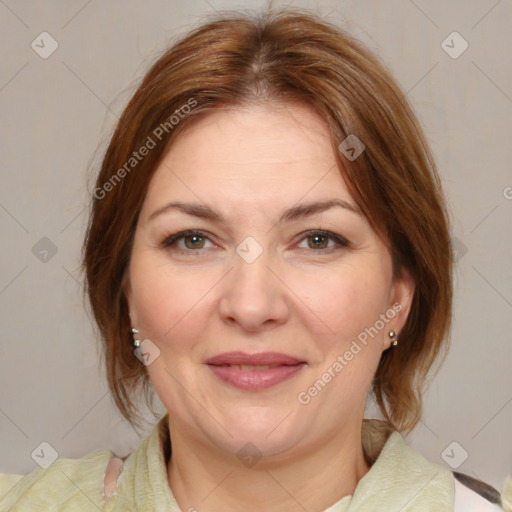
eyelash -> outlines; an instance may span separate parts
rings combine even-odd
[[[313,251],[319,253],[328,253],[341,248],[346,248],[350,246],[349,242],[342,237],[331,232],[322,230],[311,230],[304,233],[299,242],[311,237],[318,236],[328,238],[336,243],[335,247],[316,249],[310,249]],[[195,249],[182,249],[175,246],[176,242],[188,236],[197,236],[211,241],[205,232],[197,230],[186,230],[167,236],[161,244],[161,247],[165,249],[171,249],[177,251],[191,253],[203,248]]]

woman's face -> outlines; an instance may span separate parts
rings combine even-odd
[[[400,331],[405,321],[414,288],[410,278],[393,279],[391,254],[356,207],[338,170],[326,126],[317,115],[304,106],[253,106],[214,112],[190,125],[174,142],[152,178],[138,222],[129,269],[128,299],[132,326],[138,328],[145,352],[151,383],[171,416],[171,438],[186,438],[236,453],[249,441],[264,455],[288,456],[360,430],[366,395],[381,355],[390,346],[389,331]],[[334,201],[332,207],[316,206]]]

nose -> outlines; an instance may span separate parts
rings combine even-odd
[[[236,252],[233,257],[234,266],[222,282],[222,295],[219,305],[219,311],[223,321],[229,324],[237,324],[246,331],[254,332],[271,328],[285,323],[289,317],[290,311],[289,291],[279,274],[279,265],[268,257],[268,252],[264,251],[255,261],[248,262]]]

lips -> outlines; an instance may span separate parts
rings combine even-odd
[[[231,352],[218,355],[207,360],[206,363],[215,375],[224,382],[240,389],[256,391],[269,388],[289,379],[298,373],[306,366],[306,362],[285,354],[269,352],[254,354],[248,354],[240,352]]]

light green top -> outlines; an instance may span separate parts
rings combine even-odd
[[[96,451],[80,459],[57,459],[46,469],[40,468],[26,475],[0,475],[0,512],[52,511],[71,512],[125,512],[129,511],[180,512],[193,512],[194,508],[181,511],[168,484],[166,462],[170,450],[168,426],[168,415],[162,418],[149,435],[125,461],[117,481],[117,486],[109,499],[104,496],[104,479],[107,466],[114,454],[109,450]],[[453,512],[454,504],[454,486],[452,473],[443,467],[430,463],[420,454],[407,446],[399,433],[390,429],[386,423],[378,420],[364,420],[362,433],[364,451],[371,465],[370,471],[360,480],[353,495],[346,496],[328,508],[325,512],[373,512],[377,510]]]

